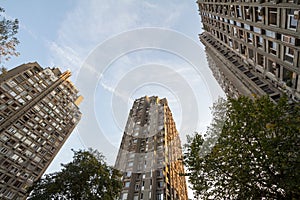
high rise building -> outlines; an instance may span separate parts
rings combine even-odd
[[[136,200],[140,199],[147,200],[187,200],[187,192],[186,181],[184,175],[184,167],[182,161],[182,150],[178,132],[176,129],[174,121],[166,99],[160,99],[154,96],[150,97],[145,96],[135,101],[129,115],[116,161],[115,167],[123,172],[123,188],[120,197],[121,200]]]
[[[204,31],[200,36],[200,40],[205,46],[209,65],[215,77],[227,95],[235,97],[235,96],[244,95],[250,96],[254,95],[259,96],[268,95],[273,101],[277,101],[282,94],[287,94],[290,99],[297,102],[300,101],[300,22],[300,0],[198,0],[199,10],[201,17]]]
[[[52,69],[48,68],[44,69],[36,63],[28,63],[17,67],[1,75],[0,76],[0,199],[26,199],[26,189],[36,180],[41,177],[49,165],[81,118],[81,114],[78,107],[82,97],[78,95],[78,91],[68,78],[72,75],[69,71],[63,73],[57,68]]]

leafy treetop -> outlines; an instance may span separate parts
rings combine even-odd
[[[46,200],[55,199],[82,200],[80,199],[99,200],[112,200],[118,197],[122,186],[119,172],[105,163],[103,155],[97,151],[91,149],[88,151],[74,151],[73,161],[67,164],[62,164],[62,171],[45,175],[45,177],[37,181],[28,191],[30,193],[29,200],[38,200],[42,199]]]
[[[241,97],[237,99],[230,99],[225,102],[223,101],[214,107],[214,120],[212,125],[208,130],[205,137],[198,133],[188,138],[188,144],[186,145],[185,162],[189,172],[189,179],[195,192],[195,196],[204,199],[300,199],[300,105],[290,104],[287,99],[283,98],[276,104],[270,101],[268,97],[259,98],[254,100],[246,97]],[[217,143],[206,142],[217,136],[218,138]],[[207,152],[203,155],[203,149]],[[208,146],[213,144],[214,147]],[[219,119],[223,117],[223,121]]]
[[[19,24],[18,19],[13,19],[15,20],[8,19],[5,15],[5,11],[4,9],[0,7],[0,63],[4,63],[2,62],[7,61],[12,57],[10,56],[17,56],[20,54],[16,51],[16,47],[19,43],[19,40],[14,36],[18,33]]]

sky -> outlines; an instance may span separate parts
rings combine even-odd
[[[91,0],[87,1],[79,0],[50,1],[32,0],[23,1],[11,0],[1,0],[1,6],[5,8],[7,18],[18,18],[20,23],[19,32],[17,36],[20,41],[17,49],[20,53],[20,57],[15,57],[5,64],[8,70],[21,64],[36,61],[43,67],[58,67],[63,71],[69,70],[73,73],[71,79],[84,97],[80,109],[83,114],[80,122],[45,173],[59,170],[61,163],[69,162],[72,158],[73,153],[70,149],[82,149],[92,147],[103,153],[110,165],[114,164],[129,111],[135,99],[146,95],[167,98],[183,144],[187,135],[196,132],[204,132],[211,121],[211,112],[210,108],[217,98],[224,95],[208,68],[204,48],[197,35],[202,32],[200,19],[197,6],[194,0],[163,0],[159,1],[117,0]]]

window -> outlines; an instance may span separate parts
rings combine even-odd
[[[21,87],[17,86],[15,88],[18,92],[22,92],[23,90]]]
[[[234,5],[230,5],[230,11],[231,17],[235,17],[235,10]]]
[[[240,53],[244,55],[245,55],[246,51],[246,46],[241,44],[240,47]]]
[[[244,39],[244,31],[243,30],[239,30],[239,37],[240,39]]]
[[[20,157],[19,156],[15,154],[14,153],[11,157],[10,155],[11,159],[16,160]]]
[[[278,54],[277,53],[277,43],[272,41],[270,41],[268,42],[269,46],[269,53],[273,54],[274,55]]]
[[[237,41],[234,41],[234,50],[239,51],[239,46]]]
[[[122,200],[127,200],[128,194],[129,193],[123,193],[122,198]]]
[[[15,97],[16,95],[16,93],[12,91],[9,92],[11,96]]]
[[[163,181],[159,181],[158,184],[158,188],[163,188],[164,186],[164,182]]]
[[[18,188],[22,185],[22,182],[18,181],[17,179],[13,185],[14,186]]]
[[[263,38],[260,36],[256,36],[256,44],[258,48],[262,48],[263,46]]]
[[[32,86],[34,83],[34,81],[33,80],[29,78],[28,81]]]
[[[289,62],[292,63],[293,63],[294,55],[294,49],[293,49],[289,47],[285,47],[284,46],[285,50],[284,60]]]
[[[271,74],[276,75],[277,67],[278,67],[276,63],[271,60],[268,60],[268,72],[273,73]]]
[[[296,74],[289,70],[285,68],[283,68],[283,81],[285,82],[288,87],[293,87],[293,74],[297,75]]]
[[[139,187],[139,183],[136,183],[135,188],[135,190],[139,190],[140,186]]]
[[[242,15],[241,6],[240,5],[236,6],[237,16],[237,17],[241,17]]]
[[[282,33],[281,37],[281,41],[295,45],[295,38],[290,36],[284,35]]]
[[[24,103],[25,105],[25,101],[21,98],[17,100],[19,101],[19,103],[23,105]]]
[[[233,27],[233,32],[234,36],[237,36],[237,28],[235,27]]]
[[[124,185],[127,189],[130,185],[130,182],[128,181],[127,183],[126,181]]]
[[[13,87],[17,86],[16,82],[12,80],[10,80],[6,83],[11,87]]]
[[[260,54],[257,54],[257,64],[263,67],[264,65],[264,56]]]
[[[27,95],[25,98],[30,101],[32,98],[30,95]]]
[[[2,89],[6,91],[10,90],[10,88],[6,83],[2,83],[4,84],[1,84],[1,87],[4,88]]]
[[[247,33],[247,42],[251,44],[253,43],[253,34],[251,33]]]
[[[5,196],[6,198],[11,199],[13,198],[15,194],[13,192],[9,191],[5,194]]]
[[[159,200],[163,200],[164,198],[163,194],[157,194],[157,195],[156,199]]]
[[[15,132],[15,138],[16,136],[19,140],[20,139],[24,136],[22,135],[21,134],[17,132],[16,134]]]
[[[260,7],[256,7],[254,8],[255,12],[255,21],[258,22],[262,22],[263,17],[262,17],[264,14],[264,8],[263,8],[259,6]]]
[[[126,177],[131,177],[132,172],[131,171],[127,171],[129,172],[126,172]]]
[[[22,75],[20,75],[15,78],[15,79],[17,83],[22,83],[20,82],[24,81],[24,79]]]
[[[245,18],[246,20],[250,20],[251,18],[251,13],[252,9],[250,7],[246,6],[245,7]]]
[[[244,24],[244,28],[247,30],[251,30],[250,25],[246,24]]]
[[[0,139],[5,142],[9,139],[8,136],[4,135],[0,135]]]
[[[15,128],[11,127],[7,130],[9,133],[16,133],[17,131]]]
[[[10,171],[11,172],[14,174],[18,172],[19,169],[17,167],[11,166]]]
[[[298,20],[296,18],[295,20],[294,13],[296,10],[292,9],[287,9],[287,27],[286,27],[287,29],[296,30],[298,24]]]
[[[9,151],[8,150],[6,147],[2,147],[0,150],[0,153],[5,154]]]
[[[4,110],[7,106],[5,104],[1,104],[0,106],[0,110]]]
[[[261,34],[261,29],[256,27],[253,27],[253,31],[257,33]]]
[[[233,47],[232,39],[229,37],[228,38],[228,43],[231,48]]]
[[[252,60],[254,60],[254,54],[252,49],[248,48],[249,59],[250,58]]]
[[[269,8],[269,14],[268,12],[269,16],[268,18],[269,22],[269,25],[275,25],[276,27],[277,23],[277,8]]]
[[[276,33],[272,31],[266,30],[265,32],[266,36],[273,38],[276,38]]]

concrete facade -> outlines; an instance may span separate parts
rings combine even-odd
[[[57,68],[48,68],[44,69],[36,62],[21,65],[1,75],[0,76],[0,199],[25,199],[27,190],[36,180],[40,178],[73,130],[81,118],[81,114],[78,107],[82,97],[78,95],[78,91],[68,79],[72,74],[68,71],[63,73]]]
[[[170,110],[166,99],[160,99],[154,96],[150,97],[145,96],[135,101],[130,112],[116,161],[115,167],[123,172],[123,188],[119,198],[122,200],[136,200],[140,199],[147,200],[187,200],[187,189],[182,160],[182,152],[180,139]]]
[[[197,0],[199,10],[203,26],[204,32],[199,36],[201,41],[205,46],[210,68],[211,68],[217,80],[227,95],[235,97],[240,95],[255,96],[259,96],[268,95],[275,103],[285,93],[293,102],[300,102],[300,21],[300,0]]]

